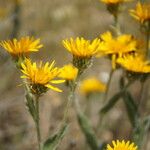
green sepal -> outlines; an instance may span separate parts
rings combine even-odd
[[[57,133],[56,132],[53,136],[49,137],[44,143],[43,146],[43,150],[56,150],[59,145],[60,142],[63,138],[67,130],[68,126],[67,124],[64,124]]]
[[[94,132],[90,123],[89,122],[89,121],[85,115],[81,112],[77,112],[78,123],[79,123],[81,129],[85,136],[86,140],[89,145],[91,149],[92,150],[97,150],[99,149],[98,144],[95,133]]]

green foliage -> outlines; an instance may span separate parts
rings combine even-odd
[[[138,108],[131,94],[127,91],[125,92],[124,93],[123,99],[126,106],[127,113],[130,121],[133,127],[137,126],[136,125],[136,122],[138,121],[136,121],[138,118],[139,117]]]
[[[34,97],[32,93],[28,92],[26,94],[26,105],[28,109],[28,110],[32,117],[35,122],[36,120],[36,108],[34,102]]]
[[[98,149],[98,144],[95,133],[94,132],[92,128],[90,123],[89,122],[88,118],[81,112],[77,112],[77,116],[80,127],[85,136],[86,140],[89,145],[91,149],[92,150],[98,150],[99,148]]]
[[[68,125],[66,124],[64,124],[57,133],[56,133],[52,136],[48,138],[45,142],[43,146],[43,150],[56,150],[59,145],[60,142],[64,136],[67,130]]]
[[[108,102],[101,108],[100,113],[104,114],[108,112],[117,102],[123,95],[123,92],[121,91],[119,92],[112,97],[111,97],[109,101],[108,99]]]
[[[136,128],[135,126],[133,133],[133,137],[132,137],[134,142],[137,144],[139,149],[142,149],[146,141],[147,137],[149,133],[148,131],[150,130],[150,116],[148,116],[143,119],[141,119],[137,120],[136,124]]]

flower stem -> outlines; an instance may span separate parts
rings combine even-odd
[[[20,23],[21,25],[20,20],[20,14],[21,8],[20,3],[18,3],[16,2],[14,7],[13,16],[13,21],[12,19],[13,23],[12,21],[13,27],[12,32],[10,36],[10,38],[17,38],[18,36],[19,31],[20,27]]]
[[[121,34],[120,25],[118,19],[118,14],[116,15],[114,15],[114,19],[115,25],[114,23],[115,31],[117,36]]]
[[[41,150],[42,150],[41,142],[41,138],[40,125],[40,121],[39,108],[39,96],[36,96],[35,100],[36,112],[36,120],[35,120],[37,135],[38,145],[38,149]]]
[[[113,68],[110,72],[109,79],[107,83],[107,86],[106,91],[104,97],[104,102],[107,100],[110,87],[113,75],[114,71],[114,70]]]
[[[69,94],[66,106],[64,114],[63,121],[62,121],[64,125],[66,123],[67,119],[67,117],[70,106],[71,105],[74,98],[73,99],[74,95],[74,90],[71,90]]]

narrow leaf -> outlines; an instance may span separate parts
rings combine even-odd
[[[124,95],[123,99],[126,106],[126,111],[127,109],[128,116],[133,127],[136,125],[136,121],[139,115],[137,106],[131,94],[127,91],[123,93],[125,94]]]
[[[109,99],[107,103],[101,108],[100,113],[103,113],[104,114],[108,112],[117,102],[123,95],[123,91],[121,91],[119,92],[113,96],[113,97]]]
[[[136,127],[134,128],[133,137],[134,138],[132,138],[135,143],[137,144],[139,149],[143,149],[141,148],[147,143],[145,143],[149,133],[148,131],[150,130],[150,116],[146,116],[144,119],[140,120],[139,119],[136,123]]]
[[[82,112],[78,112],[77,114],[78,122],[83,133],[84,133],[86,140],[89,145],[91,149],[92,150],[98,150],[99,148],[98,147],[98,143],[94,132],[87,118]]]
[[[68,125],[66,124],[63,126],[62,126],[58,132],[46,140],[43,146],[43,150],[56,150],[60,142],[64,136],[66,132]]]

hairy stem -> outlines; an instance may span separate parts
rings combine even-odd
[[[42,150],[41,139],[40,125],[40,121],[39,108],[39,96],[36,96],[35,100],[36,112],[36,120],[35,121],[37,134],[38,146],[39,150]]]
[[[113,75],[114,71],[114,70],[113,68],[110,72],[109,79],[107,83],[107,86],[106,91],[104,97],[104,102],[107,100],[110,87]]]
[[[114,23],[116,35],[119,36],[121,34],[120,25],[118,19],[118,14],[116,15],[114,15],[114,19],[115,25]]]
[[[20,3],[17,3],[17,1],[14,7],[13,16],[13,27],[12,32],[10,36],[10,38],[17,38],[18,37],[18,33],[20,28],[20,23],[21,25],[20,20],[20,14],[21,8]]]

